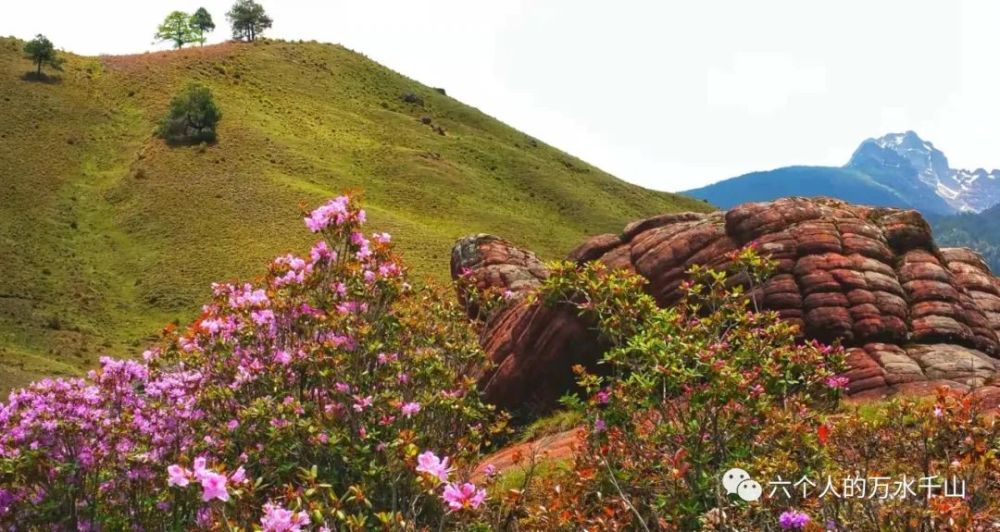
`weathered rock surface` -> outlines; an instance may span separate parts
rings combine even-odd
[[[523,250],[496,236],[484,234],[477,234],[462,238],[453,246],[451,260],[451,273],[453,280],[465,276],[465,282],[479,290],[490,288],[500,288],[516,293],[533,291],[547,275],[546,268],[532,252]],[[462,304],[466,306],[470,316],[478,316],[479,310],[475,303],[466,297],[465,287],[460,285],[458,296]]]
[[[631,223],[621,233],[592,237],[570,253],[570,259],[581,263],[594,260],[634,271],[649,280],[647,290],[662,307],[678,302],[686,270],[693,264],[726,267],[729,253],[752,244],[778,262],[777,272],[761,287],[763,305],[799,326],[803,336],[826,341],[840,340],[849,350],[849,393],[863,398],[903,392],[922,393],[942,384],[999,398],[1000,314],[1000,283],[977,253],[962,248],[940,249],[935,245],[928,225],[916,211],[858,206],[831,199],[786,198],[772,202],[743,204],[726,212],[667,214]],[[484,329],[482,344],[497,367],[480,381],[488,399],[507,408],[544,408],[572,385],[571,365],[594,363],[604,348],[571,309],[549,308],[517,298],[490,319]],[[533,291],[546,273],[534,255],[495,237],[479,235],[460,240],[452,256],[452,272],[469,267],[479,286],[502,286],[513,291]]]
[[[587,433],[580,427],[568,430],[543,436],[533,440],[512,445],[502,449],[482,460],[473,471],[471,480],[475,482],[482,482],[486,477],[488,467],[497,472],[506,473],[515,470],[526,472],[541,464],[573,459],[576,450],[587,437]]]

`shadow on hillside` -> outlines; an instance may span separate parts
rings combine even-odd
[[[55,84],[61,82],[62,78],[59,76],[51,76],[44,73],[39,73],[32,71],[24,73],[20,78],[24,81],[43,83],[50,84]]]
[[[172,148],[192,147],[196,148],[199,152],[204,152],[207,148],[218,144],[218,140],[216,136],[207,137],[171,136],[155,135],[164,140],[166,145]]]

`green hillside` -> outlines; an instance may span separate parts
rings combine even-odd
[[[22,78],[32,65],[21,56],[22,41],[0,38],[0,296],[0,390],[43,374],[73,374],[102,354],[135,354],[164,323],[193,318],[214,280],[252,277],[277,253],[302,250],[311,241],[302,226],[299,205],[310,206],[343,191],[361,191],[374,228],[391,231],[417,278],[445,280],[451,243],[470,232],[495,232],[533,249],[546,258],[558,258],[586,235],[617,230],[629,219],[666,211],[707,209],[703,202],[634,187],[509,127],[437,91],[398,74],[340,46],[310,43],[229,44],[142,55],[92,58],[70,55],[58,82],[45,83]],[[172,95],[192,79],[212,87],[223,113],[217,145],[169,148],[152,134]],[[405,103],[400,96],[413,91],[424,103]]]

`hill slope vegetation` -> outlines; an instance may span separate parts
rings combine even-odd
[[[343,191],[361,191],[374,229],[391,231],[417,278],[446,279],[450,246],[457,237],[474,232],[496,232],[537,251],[544,258],[559,258],[586,235],[619,230],[626,221],[662,212],[709,209],[703,202],[634,187],[509,127],[439,91],[420,84],[340,46],[311,43],[235,43],[151,54],[95,58],[65,54],[67,61],[57,80],[33,81],[23,76],[32,66],[22,55],[23,41],[0,38],[0,288],[0,390],[43,374],[75,373],[104,353],[130,355],[164,324],[192,318],[214,281],[255,276],[275,254],[302,250],[308,243],[301,228],[300,205],[312,205]],[[170,147],[152,134],[173,95],[192,80],[210,86],[223,113],[217,145]]]
[[[938,243],[943,246],[952,246],[969,247],[980,253],[990,268],[995,274],[1000,271],[1000,206],[995,206],[980,213],[963,213],[951,216],[930,217],[928,220],[931,224]]]

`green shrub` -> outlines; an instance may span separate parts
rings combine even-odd
[[[216,125],[223,115],[214,100],[211,90],[201,84],[191,83],[171,101],[169,113],[161,122],[158,129],[158,135],[169,143],[174,144],[197,144],[203,142],[214,142],[216,138]]]

